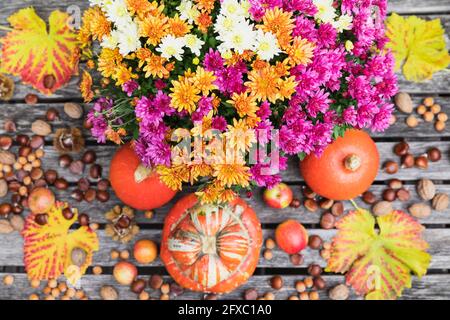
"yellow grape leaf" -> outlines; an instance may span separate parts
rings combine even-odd
[[[99,250],[99,242],[96,233],[87,226],[83,226],[74,231],[70,230],[71,225],[77,221],[78,214],[76,209],[72,209],[74,213],[73,219],[68,220],[63,215],[61,211],[69,205],[66,203],[58,202],[47,212],[48,218],[48,222],[44,225],[40,225],[35,222],[35,218],[36,214],[30,214],[25,221],[25,226],[22,232],[24,239],[24,263],[29,279],[45,280],[58,278],[61,274],[65,274],[70,283],[74,285],[92,262],[93,252]],[[84,263],[78,267],[73,265],[71,252],[76,248],[82,249],[87,254]]]
[[[68,82],[73,74],[77,74],[79,53],[76,33],[68,24],[69,14],[59,11],[54,11],[50,14],[48,32],[46,24],[36,13],[33,7],[29,7],[20,10],[7,19],[13,28],[6,36],[0,39],[0,43],[2,46],[0,53],[0,72],[9,73],[20,77],[24,83],[29,84],[44,94],[51,94]],[[55,81],[54,85],[50,88],[46,88],[44,84],[44,78],[53,76]]]
[[[426,272],[432,257],[425,251],[428,247],[427,242],[422,238],[423,226],[406,213],[398,211],[379,217],[375,220],[371,213],[365,210],[359,209],[357,211],[351,212],[337,223],[338,234],[332,239],[331,254],[326,270],[330,272],[346,273],[346,283],[351,285],[357,294],[364,295],[366,299],[394,299],[402,295],[403,288],[411,288],[411,272],[421,278]],[[379,230],[375,230],[375,222],[378,223]]]
[[[408,81],[413,81],[418,82],[431,79],[434,73],[447,68],[450,63],[450,56],[447,50],[444,36],[445,32],[439,19],[429,21],[413,16],[405,18],[394,13],[386,21],[386,34],[390,41],[386,47],[392,49],[396,62],[396,71],[399,71],[403,66],[403,74]]]

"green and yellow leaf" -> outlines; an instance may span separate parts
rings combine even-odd
[[[396,72],[402,68],[406,79],[410,81],[420,82],[432,78],[433,74],[448,67],[450,63],[450,56],[447,49],[444,36],[445,32],[439,19],[428,21],[415,16],[403,17],[394,13],[386,20],[386,34],[390,41],[386,46],[392,50],[395,57],[396,63]]]
[[[54,11],[50,14],[48,32],[46,24],[36,13],[33,7],[28,7],[20,10],[8,18],[8,21],[11,25],[13,29],[0,39],[0,43],[2,47],[0,53],[0,71],[6,73],[12,74],[20,77],[24,83],[29,84],[44,94],[51,94],[68,82],[73,74],[77,74],[79,53],[77,38],[75,31],[68,24],[69,18],[69,14],[59,11]],[[51,88],[47,88],[44,84],[44,78],[47,76],[54,76],[55,83]]]
[[[332,239],[331,254],[326,271],[346,273],[346,283],[352,286],[357,294],[365,295],[366,299],[394,299],[402,295],[403,288],[411,288],[411,272],[420,277],[425,274],[431,259],[430,255],[424,251],[429,247],[426,241],[422,239],[423,226],[406,213],[400,211],[396,211],[376,219],[380,231],[375,230],[375,218],[367,211],[360,209],[350,213],[337,223],[338,234]]]
[[[24,238],[24,263],[29,279],[45,280],[58,278],[61,274],[65,273],[67,278],[71,284],[75,284],[86,270],[92,261],[93,252],[99,250],[99,242],[96,233],[86,226],[80,227],[78,230],[70,231],[71,225],[77,221],[77,210],[73,209],[75,214],[73,218],[69,220],[62,215],[62,210],[67,207],[67,203],[56,202],[58,203],[48,211],[48,222],[44,225],[40,225],[35,222],[35,214],[31,214],[27,217],[22,234]],[[74,248],[82,248],[87,254],[84,263],[79,267],[75,276],[73,276],[73,264],[71,260],[71,253]]]

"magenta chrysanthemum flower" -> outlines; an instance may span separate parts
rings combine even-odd
[[[212,118],[212,122],[211,127],[222,132],[226,130],[227,126],[227,122],[225,118],[222,116],[217,116]]]
[[[215,72],[220,70],[224,68],[224,60],[221,56],[219,51],[216,51],[211,48],[207,54],[205,56],[203,64],[206,70]]]
[[[139,83],[138,82],[134,80],[130,80],[122,85],[122,89],[130,98],[133,94],[135,90],[136,91],[139,87]]]

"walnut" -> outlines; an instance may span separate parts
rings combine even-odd
[[[430,200],[434,197],[436,192],[436,188],[434,184],[431,180],[427,179],[422,179],[418,182],[417,187],[417,191],[420,197],[424,200]]]
[[[105,218],[111,222],[107,224],[105,228],[105,233],[110,236],[111,236],[114,241],[119,241],[123,243],[127,243],[133,239],[139,232],[139,228],[136,223],[135,220],[134,210],[127,206],[121,207],[117,205],[112,209],[105,213]]]
[[[349,289],[346,285],[342,284],[340,284],[336,286],[329,290],[329,296],[331,300],[347,300],[349,296]]]
[[[380,201],[375,204],[372,209],[374,215],[377,216],[382,216],[390,213],[394,210],[393,209],[391,202],[387,201]]]
[[[412,205],[408,209],[411,215],[417,218],[426,218],[430,216],[431,214],[431,207],[424,203],[417,203]]]
[[[432,201],[432,206],[434,210],[439,211],[445,211],[449,206],[449,198],[447,194],[443,193],[439,193],[435,195]]]

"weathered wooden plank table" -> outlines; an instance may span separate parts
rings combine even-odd
[[[376,141],[383,160],[395,158],[392,151],[396,142],[406,137],[414,154],[420,154],[431,146],[439,147],[443,153],[443,158],[440,162],[431,164],[427,171],[416,169],[401,170],[394,177],[404,180],[412,195],[412,199],[405,203],[395,202],[395,208],[406,209],[410,203],[419,201],[415,189],[416,180],[426,177],[434,180],[440,192],[450,193],[450,127],[439,133],[435,131],[432,124],[421,123],[417,129],[410,129],[405,124],[405,115],[397,114],[398,122],[384,133],[372,135]],[[425,237],[430,244],[429,251],[433,257],[428,274],[420,280],[414,279],[412,289],[405,290],[402,299],[450,299],[450,208],[444,212],[433,212],[431,216],[420,221],[427,227]],[[18,127],[18,131],[29,134],[32,121],[43,117],[48,108],[53,107],[59,109],[62,118],[52,124],[54,129],[69,125],[81,127],[81,121],[74,121],[64,117],[62,110],[63,104],[69,101],[82,102],[77,87],[78,78],[73,78],[69,85],[50,97],[43,96],[17,81],[15,94],[12,101],[0,103],[0,134],[4,134],[3,125],[6,119],[14,119]],[[295,267],[289,262],[289,256],[275,249],[273,259],[269,261],[261,258],[255,274],[246,285],[232,293],[219,298],[228,299],[241,298],[244,290],[248,288],[257,288],[260,295],[271,290],[268,280],[273,275],[283,275],[285,282],[284,288],[276,292],[276,298],[283,299],[294,293],[293,282],[305,278],[307,265],[314,262],[323,266],[326,262],[321,259],[319,253],[308,249],[304,253],[305,260],[302,265]],[[84,202],[78,206],[80,211],[89,213],[92,221],[99,223],[100,250],[95,254],[93,265],[103,266],[103,275],[93,275],[92,270],[82,279],[82,286],[90,298],[99,298],[99,289],[103,284],[115,284],[111,274],[113,262],[109,257],[111,249],[131,249],[131,245],[122,245],[112,241],[104,232],[106,222],[103,213],[121,202],[113,195],[106,204]],[[16,283],[9,288],[0,283],[0,299],[25,299],[37,290],[30,287],[23,267],[22,240],[18,233],[0,235],[0,280],[6,274],[14,274]],[[249,202],[257,212],[263,225],[265,238],[273,235],[273,231],[277,224],[288,218],[296,218],[307,227],[310,234],[317,234],[327,241],[336,232],[319,229],[320,212],[310,213],[301,208],[276,211],[270,209],[262,202],[260,189]],[[415,14],[427,19],[440,18],[448,34],[450,34],[450,0],[390,0],[389,6],[390,11],[406,15]],[[433,96],[446,112],[450,113],[450,77],[448,72],[439,72],[432,80],[419,84],[409,83],[399,76],[401,90],[411,93],[416,104],[425,96]],[[82,10],[87,7],[87,1],[77,0],[2,0],[0,6],[0,25],[7,25],[6,18],[18,9],[32,4],[43,17],[48,17],[49,12],[55,9],[66,10],[71,6],[72,11],[77,6]],[[159,242],[163,222],[165,215],[173,203],[181,197],[180,193],[172,203],[156,210],[153,220],[145,219],[141,213],[137,218],[141,231],[137,238],[150,238]],[[98,162],[104,167],[104,176],[108,175],[108,166],[112,155],[116,147],[112,145],[97,145],[87,131],[85,133],[87,148],[95,150],[99,158]],[[304,185],[298,171],[298,163],[292,159],[288,170],[284,173],[284,180],[292,186],[296,196],[301,198],[300,188]],[[58,153],[52,148],[52,135],[46,139],[44,168],[57,168]],[[150,266],[139,267],[140,275],[146,277],[152,274],[161,274],[168,277],[159,259]],[[385,189],[386,181],[392,177],[384,173],[381,170],[371,190],[378,195]],[[70,182],[70,190],[57,192],[57,196],[62,200],[68,200],[78,178],[58,169]],[[24,104],[24,97],[29,93],[37,94],[40,102],[34,106]],[[135,299],[136,295],[130,292],[128,288],[117,286],[121,299]],[[343,277],[336,275],[325,275],[328,287],[343,282]],[[202,294],[186,292],[176,299],[201,299]],[[152,297],[159,297],[158,292],[148,291]],[[321,299],[327,298],[326,292],[320,292]],[[350,204],[345,204],[346,208],[350,210]],[[188,187],[183,194],[192,190]],[[352,294],[351,298],[360,298]],[[356,201],[363,206],[361,200]]]

